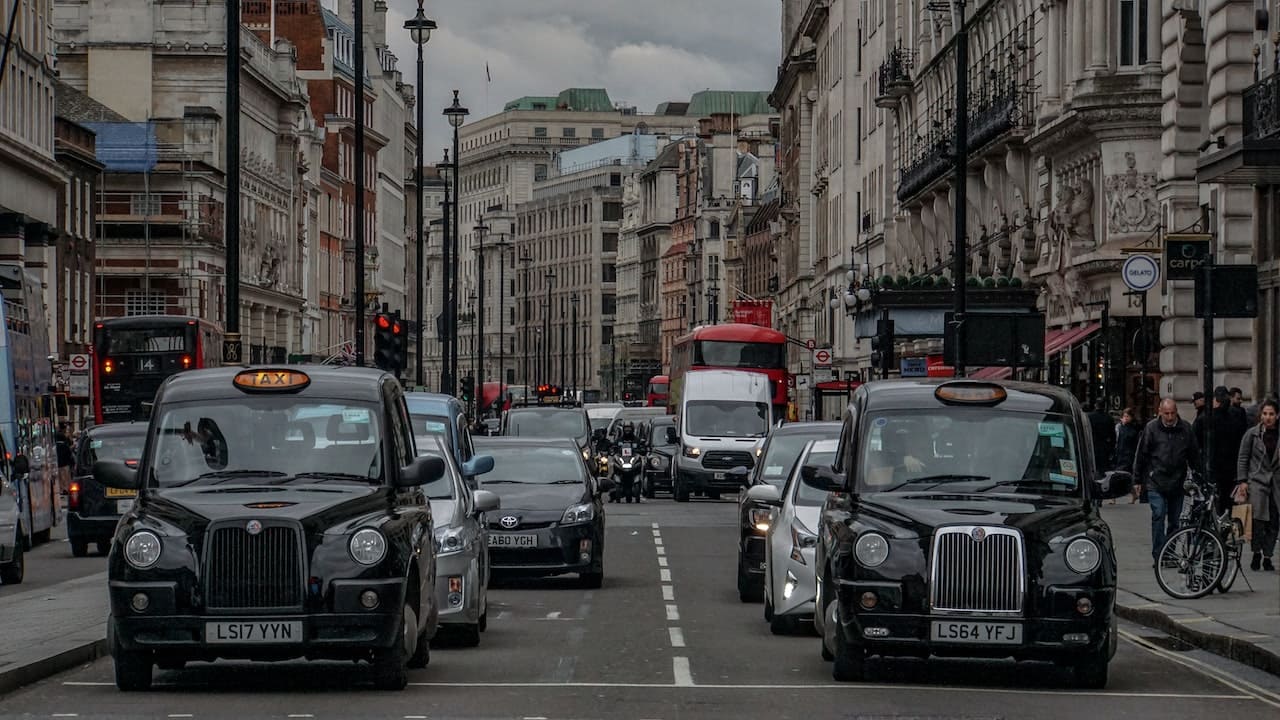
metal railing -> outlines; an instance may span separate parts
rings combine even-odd
[[[1243,129],[1245,137],[1261,139],[1268,138],[1280,133],[1280,73],[1272,73],[1246,88],[1243,94]]]

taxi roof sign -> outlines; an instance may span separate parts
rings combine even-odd
[[[301,390],[310,384],[310,377],[304,373],[294,370],[247,370],[237,374],[234,379],[235,386],[242,390],[257,392],[284,392]]]
[[[962,381],[941,384],[935,390],[935,396],[939,401],[956,404],[969,404],[994,405],[1004,401],[1007,397],[1007,391],[999,385],[981,382],[966,382]]]

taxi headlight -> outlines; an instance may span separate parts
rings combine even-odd
[[[353,534],[349,544],[349,550],[352,557],[355,561],[363,565],[374,565],[381,561],[386,554],[387,544],[385,539],[380,531],[370,528],[364,528]]]
[[[660,468],[662,463],[660,456],[654,455],[649,457],[649,465],[654,468]]]
[[[162,544],[159,536],[150,531],[143,530],[135,533],[128,539],[125,545],[125,557],[128,563],[138,569],[146,569],[156,564],[161,557]]]
[[[576,524],[589,522],[594,519],[594,508],[592,504],[588,503],[571,506],[564,513],[561,521],[563,525]]]
[[[1067,564],[1070,569],[1079,574],[1087,574],[1093,572],[1099,565],[1101,561],[1101,550],[1095,542],[1087,538],[1078,538],[1068,544],[1065,554]]]
[[[885,537],[877,533],[869,532],[858,538],[855,545],[855,557],[862,566],[869,568],[874,568],[883,564],[887,559],[889,552],[889,543]]]

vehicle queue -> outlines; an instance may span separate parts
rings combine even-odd
[[[432,644],[477,645],[488,623],[487,589],[492,577],[577,574],[584,589],[605,584],[606,502],[617,499],[623,447],[640,459],[634,499],[668,489],[677,502],[738,489],[737,589],[743,602],[760,602],[775,635],[811,628],[822,638],[816,648],[838,680],[861,680],[870,658],[909,655],[1049,660],[1071,666],[1081,687],[1104,688],[1115,647],[1115,555],[1094,501],[1128,492],[1128,476],[1095,472],[1084,415],[1070,395],[1046,386],[957,380],[880,382],[858,388],[841,423],[781,423],[766,386],[742,371],[698,370],[685,374],[676,415],[552,403],[512,407],[501,416],[498,437],[473,437],[462,404],[449,396],[404,392],[394,376],[366,369],[293,366],[196,370],[170,376],[156,394],[149,421],[87,432],[78,450],[75,554],[105,543],[90,531],[110,523],[111,645],[118,688],[149,688],[153,670],[218,659],[342,658],[367,661],[377,688],[404,688],[408,669],[426,665]]]

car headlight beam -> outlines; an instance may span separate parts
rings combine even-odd
[[[1097,569],[1101,562],[1101,551],[1098,545],[1093,540],[1081,537],[1074,540],[1068,544],[1065,553],[1066,563],[1071,570],[1079,574],[1088,574]]]
[[[855,544],[855,557],[860,564],[867,568],[874,568],[880,566],[887,560],[889,553],[889,543],[884,536],[874,532],[867,532],[858,538]]]
[[[156,533],[146,530],[142,530],[132,534],[126,542],[124,555],[128,563],[136,569],[146,569],[155,565],[160,559],[162,548],[160,537]]]
[[[372,528],[364,528],[354,533],[349,543],[349,551],[353,559],[358,563],[368,566],[375,565],[385,557],[387,549],[387,541],[381,532]]]

